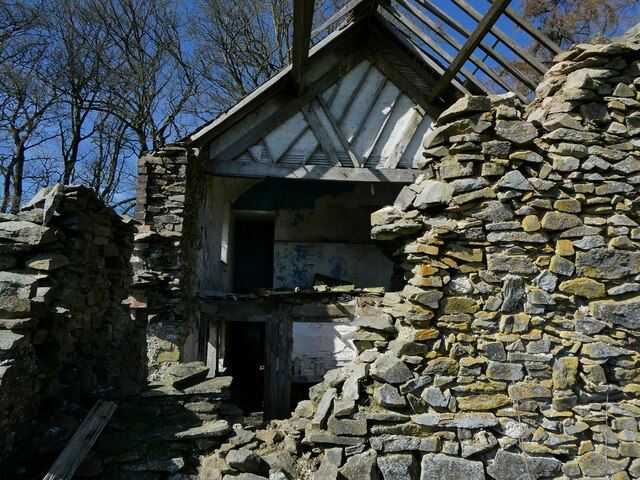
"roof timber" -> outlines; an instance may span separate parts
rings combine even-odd
[[[293,19],[294,17],[293,32],[292,61],[291,78],[294,89],[298,95],[302,93],[304,86],[304,79],[306,72],[306,68],[309,58],[309,51],[314,8],[314,0],[294,0],[294,6]]]
[[[425,43],[446,61],[452,62],[453,58],[443,49],[436,42],[432,42],[418,27],[401,13],[388,3],[383,3],[382,5],[385,10],[395,18],[404,26],[410,30],[418,39]],[[469,72],[461,66],[462,73],[475,88],[484,93],[490,93],[489,89],[477,79]],[[446,72],[445,67],[439,63],[439,66]]]
[[[427,16],[427,15],[414,5],[404,0],[396,0],[398,4],[403,7],[417,18],[424,25],[430,29],[449,45],[458,51],[462,48],[462,45],[440,25]],[[472,54],[469,59],[472,64],[476,66],[476,71],[479,69],[492,80],[507,91],[512,87],[507,82],[493,71],[485,62]],[[516,93],[521,100],[526,102],[526,97],[520,92],[516,90]],[[466,75],[462,69],[463,76]]]
[[[475,30],[469,36],[467,40],[442,76],[429,94],[428,100],[432,101],[439,96],[457,74],[476,48],[480,45],[483,39],[490,30],[509,4],[511,0],[498,0],[491,5],[486,15],[482,17]]]
[[[509,7],[510,0],[353,0],[349,0],[322,25],[312,30],[314,5],[327,0],[292,0],[294,7],[291,64],[214,121],[204,125],[185,140],[212,154],[207,169],[214,174],[267,177],[272,176],[336,179],[370,178],[368,173],[346,175],[342,170],[405,170],[404,174],[385,176],[402,182],[415,173],[407,162],[416,148],[412,145],[406,157],[402,155],[415,132],[423,132],[425,112],[432,118],[463,94],[485,94],[512,90],[523,100],[536,86],[536,80],[529,75],[543,74],[547,67],[505,30],[506,24],[495,25],[499,18],[505,17],[554,54],[562,50]],[[332,103],[338,87],[330,94],[329,85],[339,84],[347,71],[366,58],[379,69],[386,78],[372,94],[377,99],[387,84],[394,84],[415,103],[415,115],[411,118],[403,102],[405,136],[395,152],[378,150],[371,156],[392,115],[385,117],[371,145],[364,150],[356,139],[366,120],[361,119],[354,132],[345,132],[343,122],[350,106],[339,113],[333,111]],[[305,126],[274,146],[267,134],[277,125],[287,122],[296,113]],[[299,148],[311,136],[317,139],[315,147],[281,160],[283,151]],[[468,16],[466,21],[439,7],[448,2]],[[388,99],[387,110],[393,112],[400,103],[399,92],[395,101]],[[518,81],[517,88],[499,70]],[[325,164],[318,164],[320,155],[325,155]],[[531,70],[521,70],[518,61]],[[367,116],[373,107],[372,102],[368,107]],[[301,159],[295,166],[293,157]],[[483,4],[489,7],[481,14]],[[478,22],[474,28],[468,22]],[[444,41],[434,40],[434,34]]]
[[[508,7],[505,12],[506,17],[513,21],[516,25],[525,31],[540,44],[555,54],[561,53],[563,49],[539,30],[512,9]],[[487,0],[491,3],[494,0]]]

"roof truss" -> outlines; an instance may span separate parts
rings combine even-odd
[[[369,8],[369,18],[375,18],[389,28],[405,46],[409,47],[425,66],[441,77],[428,97],[426,102],[447,103],[444,96],[447,89],[452,88],[463,94],[472,93],[500,93],[513,90],[524,102],[531,95],[548,66],[528,48],[530,43],[536,43],[552,57],[563,50],[510,7],[510,0],[390,0],[351,0],[325,23],[313,31],[312,43],[328,31],[339,28],[342,23],[353,17],[354,11]]]

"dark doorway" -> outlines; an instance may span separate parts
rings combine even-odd
[[[262,411],[264,399],[265,331],[265,324],[261,322],[227,322],[227,373],[233,377],[232,392],[232,400],[247,414]]]
[[[259,214],[244,212],[236,212],[234,227],[233,260],[233,277],[234,291],[240,293],[248,292],[253,289],[270,289],[273,285],[273,261],[275,221],[274,216],[270,214]]]

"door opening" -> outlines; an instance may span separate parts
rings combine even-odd
[[[227,369],[225,373],[233,377],[232,390],[232,401],[238,405],[246,415],[256,412],[262,412],[264,403],[265,327],[264,322],[227,322],[226,326],[227,330],[226,363]]]

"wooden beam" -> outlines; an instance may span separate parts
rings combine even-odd
[[[313,38],[317,35],[325,30],[329,27],[337,22],[341,18],[345,16],[351,12],[356,7],[362,3],[371,2],[371,0],[352,0],[338,11],[332,15],[329,19],[320,26],[313,30],[311,34],[311,38]]]
[[[496,0],[491,6],[476,28],[471,34],[463,46],[442,76],[428,95],[428,100],[432,101],[440,96],[440,95],[449,85],[476,48],[480,45],[483,39],[488,32],[508,6],[511,0]]]
[[[252,178],[286,178],[304,180],[323,180],[357,182],[384,182],[408,184],[413,182],[423,171],[415,169],[392,169],[382,168],[376,169],[333,166],[308,165],[297,167],[287,167],[280,165],[273,165],[257,164],[251,161],[218,161],[205,164],[205,173],[213,175]]]
[[[108,401],[99,400],[93,407],[84,419],[71,439],[50,468],[43,480],[71,480],[75,472],[91,449],[93,445],[116,409],[116,404]]]
[[[536,83],[524,75],[521,71],[514,67],[510,61],[506,59],[491,47],[481,42],[479,48],[487,54],[515,78],[521,82],[533,91],[537,87]],[[456,20],[438,8],[431,2],[427,2],[423,0],[415,0],[415,2],[425,8],[456,31],[468,38],[472,34]]]
[[[304,80],[306,73],[308,61],[312,26],[314,7],[314,0],[294,0],[292,54],[292,62],[291,79],[294,91],[297,95],[301,95],[304,88]]]
[[[434,32],[443,40],[452,47],[458,51],[461,49],[462,45],[439,24],[434,21],[421,10],[411,3],[404,0],[395,0],[402,6],[414,15],[417,19]],[[484,59],[479,59],[476,55],[471,55],[470,62],[476,66],[476,70],[470,74],[474,75],[478,68],[492,80],[507,91],[511,90],[512,86],[508,84],[505,80],[495,73],[491,68],[487,66],[485,62],[487,54]],[[527,102],[526,98],[520,91],[515,92],[523,103]]]
[[[412,22],[389,4],[385,3],[382,6],[405,27],[411,31],[414,35],[446,61],[453,62],[453,58],[432,39],[428,37]],[[465,68],[460,68],[461,72],[465,77],[472,84],[478,89],[487,94],[491,94],[490,90],[469,72]]]
[[[492,35],[493,35],[509,48],[524,61],[540,73],[544,75],[548,69],[541,61],[524,48],[519,45],[514,39],[501,30],[501,29],[494,25],[494,26],[491,30]],[[470,3],[464,0],[450,0],[460,8],[464,10],[478,22],[482,20],[482,14],[474,8],[472,7]]]
[[[336,150],[316,113],[313,109],[311,104],[301,110],[315,137],[329,161],[333,166],[337,166],[341,164]]]
[[[517,25],[525,31],[540,44],[555,54],[558,54],[564,51],[561,47],[533,25],[527,20],[512,9],[508,7],[505,12],[505,15]],[[493,3],[493,0],[489,0],[490,3]]]
[[[363,166],[363,162],[353,150],[350,145],[343,132],[331,113],[330,109],[322,99],[320,95],[317,98],[321,108],[328,120],[335,133],[349,157],[354,167],[358,168]]]
[[[404,33],[377,11],[374,14],[374,18],[381,24],[385,26],[401,43],[411,51],[432,70],[437,74],[442,74],[445,70],[442,64],[422,49],[410,41]],[[463,95],[471,93],[463,85],[454,78],[452,83]]]

